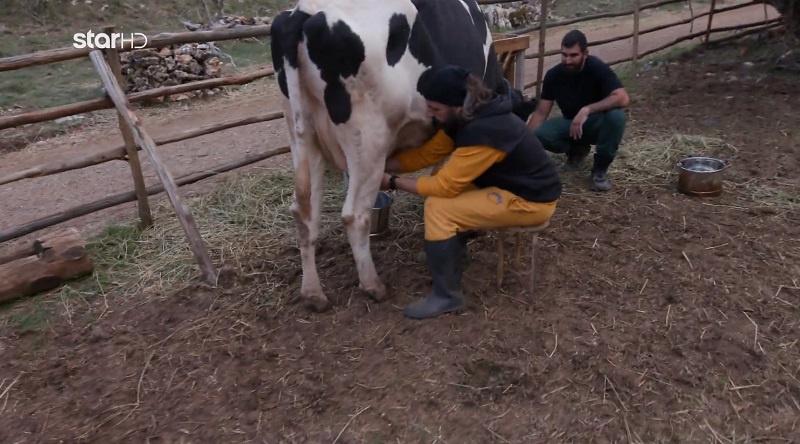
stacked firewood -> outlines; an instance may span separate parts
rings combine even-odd
[[[138,92],[160,87],[172,86],[195,81],[219,77],[225,64],[218,58],[221,54],[212,43],[190,43],[165,47],[158,49],[141,49],[120,53],[122,69],[122,73],[126,80],[126,93]],[[187,93],[186,98],[192,96]]]
[[[521,1],[502,4],[482,5],[481,8],[486,18],[490,28],[495,30],[510,29],[515,29],[531,25],[540,22],[542,0],[535,2]],[[548,11],[552,11],[554,6],[557,0],[548,0]],[[553,18],[552,12],[548,13],[548,19]]]
[[[204,23],[204,22],[193,23],[186,21],[181,22],[189,31],[201,31],[231,28],[235,28],[247,26],[268,25],[272,23],[272,18],[265,16],[256,16],[252,17],[240,16],[231,16],[226,15],[222,16],[219,16]]]

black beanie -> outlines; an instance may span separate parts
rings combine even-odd
[[[436,71],[421,87],[421,93],[425,99],[450,106],[462,106],[466,97],[466,82],[469,72],[463,68],[453,65],[448,65]]]

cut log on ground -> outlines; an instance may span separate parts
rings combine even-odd
[[[34,254],[0,265],[0,303],[31,295],[56,288],[70,279],[87,275],[92,273],[94,269],[93,264],[86,251],[85,242],[75,228],[66,228],[36,239],[31,250],[24,250]]]

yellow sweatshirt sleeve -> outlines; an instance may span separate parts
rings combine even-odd
[[[454,142],[443,130],[439,130],[431,139],[421,146],[402,151],[394,156],[400,167],[400,171],[405,173],[417,171],[436,164],[446,158],[455,148]]]
[[[476,178],[494,164],[505,158],[506,153],[489,146],[474,146],[470,147],[462,147],[454,151],[453,155],[435,175],[422,177],[417,180],[417,191],[421,196],[453,197],[457,195]]]

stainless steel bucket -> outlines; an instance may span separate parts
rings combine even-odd
[[[372,237],[381,236],[387,233],[389,229],[390,212],[393,202],[393,198],[387,192],[380,191],[377,196],[376,200],[371,212],[370,236]]]
[[[721,194],[723,189],[723,171],[730,166],[729,162],[724,160],[707,157],[689,157],[681,160],[678,164],[679,169],[678,188],[680,192],[688,195],[709,197]]]

